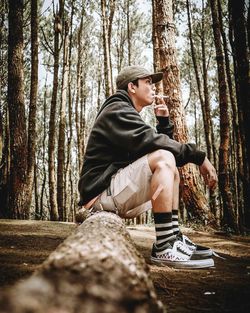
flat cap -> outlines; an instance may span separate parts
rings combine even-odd
[[[137,79],[148,77],[151,77],[153,83],[156,83],[162,80],[163,74],[162,72],[153,73],[144,68],[140,66],[130,66],[123,68],[120,72],[117,77],[116,82],[117,89],[126,89],[129,82],[133,82]]]

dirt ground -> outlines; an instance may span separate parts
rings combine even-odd
[[[151,247],[154,240],[154,227],[144,226],[127,227],[138,249],[145,258],[149,266],[152,279],[159,297],[167,309],[167,313],[233,312],[237,313],[250,312],[250,237],[228,236],[222,233],[195,231],[190,228],[182,228],[183,233],[187,234],[191,239],[198,243],[210,246],[224,259],[214,256],[215,268],[196,270],[182,270],[165,267],[159,267],[150,263],[150,257]],[[48,256],[77,226],[71,223],[32,221],[0,220],[0,292],[17,281],[28,277]]]

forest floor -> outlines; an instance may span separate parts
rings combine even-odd
[[[224,259],[214,256],[215,266],[209,269],[195,270],[174,269],[167,267],[160,267],[150,264],[150,257],[151,247],[154,240],[154,227],[146,226],[130,226],[128,229],[138,249],[145,258],[149,266],[150,274],[155,286],[158,295],[169,313],[181,313],[224,312],[237,313],[250,312],[250,237],[234,236],[229,236],[211,231],[196,231],[191,228],[182,228],[183,233],[187,234],[192,240],[198,243],[210,246]],[[0,220],[0,293],[20,279],[24,279],[30,275],[66,237],[70,235],[77,226],[73,223],[68,223],[36,221]]]

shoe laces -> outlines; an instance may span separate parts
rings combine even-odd
[[[176,247],[177,247],[179,248],[181,252],[183,252],[188,255],[191,255],[192,253],[189,248],[189,247],[186,246],[182,241],[178,240],[176,242]]]

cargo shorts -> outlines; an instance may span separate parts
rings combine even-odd
[[[110,186],[101,194],[99,196],[93,205],[94,210],[102,210],[114,212],[123,218],[133,218],[138,216],[148,210],[152,208],[150,197],[150,186],[152,174],[148,161],[148,156],[145,155],[124,168],[118,170],[118,172],[112,176]]]

